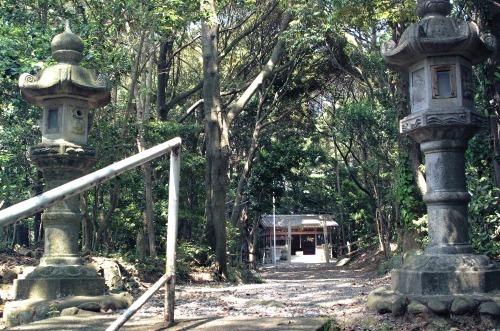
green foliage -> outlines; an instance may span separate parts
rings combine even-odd
[[[468,164],[466,169],[468,181],[468,189],[471,196],[471,201],[469,204],[469,216],[472,243],[476,251],[492,256],[500,257],[500,210],[499,206],[500,196],[500,188],[495,185],[492,179],[493,175],[490,157],[493,153],[491,149],[484,147],[488,145],[488,137],[484,135],[480,135],[471,141],[467,155]]]
[[[425,206],[419,196],[413,174],[410,168],[408,155],[401,155],[396,166],[396,173],[394,185],[394,195],[396,200],[399,205],[400,213],[400,221],[404,229],[418,229],[418,225],[415,224],[415,220],[419,219],[425,211]]]
[[[199,243],[193,243],[186,241],[179,241],[177,245],[177,253],[176,264],[177,262],[176,270],[178,277],[187,281],[189,272],[195,267],[203,266],[207,267],[211,265],[214,261],[214,257],[213,253],[208,245],[203,244]]]

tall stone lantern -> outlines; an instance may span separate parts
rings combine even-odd
[[[29,159],[42,171],[47,189],[51,189],[86,174],[95,161],[95,152],[87,146],[89,124],[89,111],[94,108],[106,105],[110,100],[109,88],[106,83],[95,75],[93,71],[80,67],[79,63],[82,59],[83,43],[80,37],[71,32],[68,23],[64,32],[55,36],[51,42],[52,55],[57,63],[48,67],[35,76],[24,74],[19,78],[19,84],[23,98],[43,109],[40,124],[42,135],[41,143],[29,149]],[[31,299],[35,298],[50,299],[73,295],[103,295],[105,290],[104,280],[94,269],[83,265],[78,244],[82,217],[79,205],[79,196],[67,199],[45,210],[42,216],[45,233],[44,241],[45,249],[39,266],[30,273],[15,281],[15,299]]]
[[[418,0],[418,14],[421,19],[405,30],[398,44],[386,43],[381,51],[388,65],[409,73],[411,114],[400,121],[400,132],[410,137],[419,143],[424,154],[427,183],[427,192],[423,198],[427,206],[430,242],[423,255],[416,255],[406,259],[402,267],[392,273],[393,288],[397,293],[420,296],[488,293],[500,289],[500,269],[486,256],[473,254],[469,234],[468,211],[469,194],[466,187],[465,168],[465,151],[469,140],[480,127],[484,118],[474,110],[474,100],[472,66],[485,60],[496,46],[494,37],[480,33],[476,24],[448,17],[452,8],[449,0]]]

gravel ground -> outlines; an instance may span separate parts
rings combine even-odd
[[[409,330],[413,331],[428,330],[491,330],[481,324],[481,320],[476,316],[455,316],[450,319],[429,314],[413,315],[407,314],[401,317],[395,317],[390,314],[380,315],[368,310],[365,306],[366,298],[374,288],[390,285],[390,276],[379,276],[375,271],[365,271],[370,268],[368,260],[356,266],[363,265],[363,269],[350,268],[350,269],[337,268],[332,264],[299,264],[271,266],[263,268],[258,273],[264,282],[260,284],[232,285],[214,283],[181,285],[176,287],[176,319],[184,319],[232,316],[259,317],[325,317],[333,320],[340,330]],[[134,319],[152,318],[161,315],[163,311],[163,293],[160,293],[136,315]]]
[[[367,314],[364,303],[369,292],[380,286],[386,285],[390,280],[386,277],[380,278],[373,272],[367,272],[351,270],[342,270],[335,268],[333,264],[293,264],[267,267],[261,269],[258,274],[264,282],[260,284],[253,284],[229,286],[225,284],[183,285],[177,286],[176,308],[175,313],[177,318],[209,317],[220,316],[293,317],[333,317],[339,321],[351,321],[355,318],[360,318]],[[139,312],[136,319],[158,316],[162,312],[163,302],[163,292],[159,294]]]

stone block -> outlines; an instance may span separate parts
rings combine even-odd
[[[367,307],[372,310],[376,311],[378,313],[382,314],[387,313],[391,313],[395,303],[400,297],[393,292],[383,287],[382,287],[375,290],[370,293],[367,299]]]
[[[423,304],[417,301],[411,301],[407,307],[408,313],[416,315],[425,313],[428,311],[427,307]]]
[[[95,312],[99,312],[101,308],[101,306],[96,302],[87,302],[79,305],[77,308],[83,310]]]
[[[412,295],[443,295],[485,293],[500,290],[500,269],[491,263],[487,257],[478,255],[452,255],[440,254],[436,255],[424,254],[426,255],[414,256],[407,260],[401,269],[394,270],[392,274],[392,285],[396,292]]]
[[[14,281],[15,299],[18,300],[33,298],[54,299],[67,296],[90,295],[103,295],[106,289],[104,279],[100,278],[89,278],[75,279],[55,278],[53,279],[18,279]]]
[[[476,306],[477,308],[477,303],[473,299],[465,297],[459,297],[454,300],[453,301],[451,307],[451,312],[454,314],[461,315],[475,312]]]
[[[29,273],[20,275],[20,278],[14,281],[14,294],[15,300],[32,299],[40,298],[41,299],[53,299],[62,297],[84,295],[102,295],[106,292],[105,280],[97,274],[97,272],[92,267],[84,266],[39,266]]]
[[[391,307],[392,314],[395,316],[401,316],[405,314],[408,303],[408,301],[406,297],[398,297]]]
[[[479,313],[482,315],[488,315],[493,316],[497,318],[500,318],[500,305],[494,302],[485,302],[481,304],[479,308]]]
[[[445,302],[436,298],[433,298],[428,301],[427,305],[429,309],[433,312],[437,314],[442,315],[449,313],[450,309],[450,304],[447,302]]]

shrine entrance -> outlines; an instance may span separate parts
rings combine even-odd
[[[272,263],[273,251],[278,261],[304,262],[308,263],[309,256],[314,261],[322,262],[331,256],[332,230],[339,225],[333,219],[332,215],[274,215],[264,215],[261,221],[261,225],[263,229],[262,241],[264,254],[263,263]],[[307,258],[300,258],[303,256]]]

